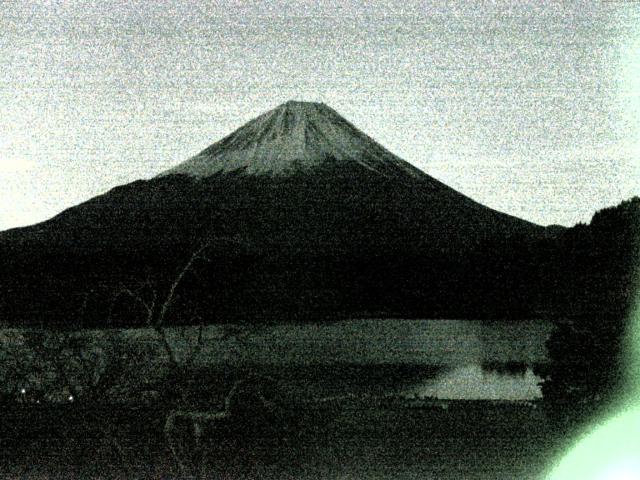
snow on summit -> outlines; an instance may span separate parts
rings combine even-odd
[[[392,172],[418,176],[424,175],[421,171],[394,155],[372,139],[360,131],[331,108],[321,103],[290,101],[255,118],[229,135],[188,160],[160,175],[183,174],[198,177],[207,177],[217,173],[241,170],[247,174],[285,175],[320,166],[329,161],[338,164],[358,164],[372,171],[385,175]]]

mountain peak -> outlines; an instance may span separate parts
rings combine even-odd
[[[313,102],[293,100],[289,100],[283,103],[275,109],[293,109],[304,110],[320,108],[328,108],[324,103],[320,102]]]
[[[160,175],[184,174],[195,177],[206,177],[222,172],[240,171],[253,175],[287,175],[303,170],[309,170],[329,162],[340,164],[355,164],[386,176],[392,171],[401,171],[412,176],[424,175],[421,171],[397,157],[355,127],[334,110],[323,103],[290,100],[248,122],[237,130],[186,161]]]

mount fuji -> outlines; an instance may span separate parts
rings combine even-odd
[[[523,283],[512,268],[509,245],[533,242],[550,234],[547,229],[481,205],[397,157],[323,103],[287,102],[251,121],[193,157],[151,179],[120,186],[37,225],[0,233],[0,259],[5,265],[3,286],[11,294],[0,308],[0,315],[18,321],[69,321],[79,299],[89,291],[107,298],[114,286],[142,278],[169,279],[193,249],[206,238],[214,245],[205,272],[190,280],[182,295],[199,310],[206,309],[208,321],[343,315],[444,316],[476,316],[497,317],[525,314],[527,307],[518,295],[504,299],[504,292]],[[98,301],[91,319],[84,323],[101,324]],[[122,323],[135,324],[135,319],[122,319]]]

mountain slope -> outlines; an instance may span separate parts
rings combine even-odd
[[[46,315],[68,318],[83,291],[101,290],[105,303],[115,286],[151,277],[165,284],[203,238],[215,238],[210,269],[187,286],[193,308],[217,313],[211,321],[253,318],[367,313],[443,316],[480,315],[489,317],[519,315],[526,305],[513,307],[514,297],[502,298],[505,289],[516,288],[521,279],[503,266],[504,244],[533,240],[546,236],[545,228],[484,207],[396,157],[323,104],[289,102],[253,120],[194,157],[155,178],[122,186],[73,208],[44,223],[0,234],[5,283],[18,300],[5,302],[4,317],[19,318]],[[121,321],[135,324],[135,318]]]

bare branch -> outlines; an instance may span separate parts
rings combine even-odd
[[[79,312],[78,317],[81,322],[84,320],[88,303],[89,297],[89,293],[85,291],[83,302]]]
[[[196,359],[200,354],[202,350],[203,344],[204,322],[203,324],[201,319],[201,323],[199,325],[197,338],[194,345],[190,348],[187,359],[186,357],[187,368],[191,368],[195,362]]]
[[[193,267],[198,260],[207,260],[207,258],[204,254],[205,250],[210,246],[210,241],[206,241],[192,254],[188,261],[179,273],[170,287],[168,295],[162,305],[157,319],[155,323],[156,327],[164,324],[167,313],[175,301],[177,290],[186,275]]]
[[[180,367],[180,363],[178,360],[174,350],[167,338],[166,328],[163,326],[155,326],[154,329],[158,334],[160,338],[163,347],[169,359],[171,366],[177,371]]]
[[[156,296],[155,291],[151,305],[147,304],[141,296],[133,291],[128,287],[121,283],[118,290],[113,296],[110,303],[108,319],[111,321],[113,316],[113,311],[116,303],[124,294],[130,298],[135,302],[140,304],[145,310],[147,314],[147,324],[152,315],[154,305]]]
[[[154,312],[156,308],[157,296],[157,291],[154,289],[152,289],[152,300],[150,305],[147,311],[148,311],[147,324],[151,323],[153,319],[153,312]]]
[[[199,326],[198,336],[196,345],[201,345],[203,340],[204,324],[201,322]]]
[[[135,293],[127,287],[123,287],[122,292],[128,295],[143,306],[147,312],[148,316],[148,318],[152,316],[153,311],[150,305],[145,302],[143,298]]]

